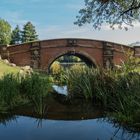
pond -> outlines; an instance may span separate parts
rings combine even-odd
[[[113,123],[113,122],[103,115],[104,113],[102,109],[97,108],[93,108],[93,104],[83,102],[83,104],[80,100],[80,104],[74,103],[73,105],[65,104],[65,98],[67,94],[67,86],[61,87],[57,87],[59,86],[53,85],[54,89],[58,92],[52,99],[52,97],[46,102],[47,110],[43,116],[39,116],[34,112],[32,107],[27,109],[27,107],[17,110],[11,114],[0,114],[0,140],[140,140],[140,133],[131,131],[118,125]]]
[[[123,127],[116,126],[112,123],[107,121],[106,119],[102,118],[79,120],[65,120],[45,119],[39,119],[31,117],[21,116],[14,116],[10,119],[9,117],[7,121],[6,120],[0,123],[0,139],[3,140],[11,140],[9,139],[16,140],[140,140],[140,135],[137,133],[132,133],[122,128]]]

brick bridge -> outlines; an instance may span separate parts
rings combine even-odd
[[[95,40],[83,39],[75,39],[69,38],[71,39],[56,39],[39,41],[22,44],[9,46],[10,47],[1,46],[0,49],[0,53],[3,59],[8,59],[11,61],[10,62],[14,63],[19,66],[22,66],[29,65],[33,68],[38,69],[45,71],[48,71],[51,65],[57,58],[66,54],[78,56],[79,57],[88,64],[91,65],[99,66],[104,67],[113,67],[114,64],[119,65],[120,65],[122,60],[126,60],[125,59],[124,51],[125,52],[129,50],[133,51],[135,56],[140,56],[140,47],[136,47],[132,48],[128,46],[110,42],[104,41]]]

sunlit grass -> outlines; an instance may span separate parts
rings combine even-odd
[[[5,74],[11,73],[16,74],[20,71],[20,67],[12,67],[8,65],[1,60],[0,61],[0,78]]]

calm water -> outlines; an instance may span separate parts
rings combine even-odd
[[[34,116],[39,117],[31,111],[33,110],[31,107],[31,110],[26,108],[22,111],[17,111],[17,114],[21,114],[14,116],[0,115],[0,140],[140,140],[140,133],[133,133],[119,126],[117,126],[110,122],[105,119],[102,118],[103,114],[101,110],[99,109],[94,109],[92,105],[84,104],[83,103],[72,106],[66,105],[61,101],[66,94],[67,96],[67,88],[66,86],[62,87],[57,87],[59,86],[54,85],[54,89],[59,93],[56,97],[57,100],[51,99],[47,101],[47,105],[48,107],[46,112],[43,117],[44,119],[39,119],[28,116]],[[58,99],[60,98],[61,100]]]
[[[42,119],[44,120],[29,117],[19,116],[15,116],[15,117],[6,121],[3,121],[3,123],[0,123],[0,140],[140,140],[140,137],[138,133],[131,133],[121,128],[117,127],[116,128],[113,124],[106,121],[101,118],[97,119],[77,120],[60,120]]]

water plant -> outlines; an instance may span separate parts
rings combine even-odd
[[[15,107],[19,107],[24,105],[27,106],[29,105],[34,107],[34,111],[38,114],[41,115],[45,112],[46,108],[46,99],[48,95],[52,90],[51,81],[48,75],[44,76],[40,76],[39,74],[32,73],[34,74],[22,76],[19,74],[16,75],[12,74],[7,74],[3,76],[0,80],[0,113],[5,113],[9,111],[13,111]]]
[[[1,104],[0,102],[2,109],[5,105],[5,109],[6,108],[12,109],[17,103],[17,98],[19,95],[19,81],[18,77],[14,76],[16,75],[10,74],[6,74],[8,75],[4,75],[0,80],[0,98]]]
[[[46,108],[46,103],[45,103],[47,95],[51,92],[52,88],[51,90],[51,85],[49,80],[50,80],[48,76],[42,77],[39,76],[39,74],[31,74],[33,75],[28,75],[24,78],[21,79],[21,83],[20,88],[21,92],[30,100],[30,102],[34,107],[35,112],[40,115],[41,115],[45,112]]]
[[[113,69],[115,70],[107,69],[109,70],[96,68],[96,69],[86,67],[84,68],[80,68],[77,70],[68,70],[65,74],[65,79],[66,79],[69,91],[69,98],[81,98],[83,99],[92,101],[94,106],[95,105],[102,106],[109,114],[111,111],[111,117],[112,117],[116,120],[121,122],[121,121],[125,124],[130,124],[128,125],[140,127],[140,119],[139,121],[140,115],[140,75],[139,71],[134,70],[140,66],[137,63],[134,63],[134,59],[130,61],[133,63],[127,62],[126,62],[122,65],[121,69]],[[134,66],[134,64],[137,64],[137,65]]]

